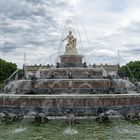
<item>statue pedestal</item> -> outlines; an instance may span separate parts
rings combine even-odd
[[[78,55],[78,53],[76,49],[76,48],[69,49],[69,47],[67,51],[66,49],[64,55],[75,55],[73,56]]]
[[[82,60],[83,56],[81,55],[61,55],[60,58],[60,63],[62,67],[82,67]]]

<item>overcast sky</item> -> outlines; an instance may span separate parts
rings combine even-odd
[[[118,64],[118,49],[120,53],[120,64],[124,64],[130,61],[140,60],[140,0],[0,0],[0,58],[17,63],[20,68],[23,64],[23,57],[24,51],[26,54],[26,64],[40,64],[55,63],[58,59],[58,55],[64,51],[64,45],[66,44],[60,41],[66,36],[67,29],[63,34],[63,30],[66,22],[70,25],[67,25],[68,28],[73,27],[78,40],[77,48],[80,53],[85,55],[84,60],[90,63],[101,63]],[[69,23],[72,19],[73,23]],[[67,18],[70,16],[71,18]]]

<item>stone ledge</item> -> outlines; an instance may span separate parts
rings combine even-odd
[[[131,93],[127,94],[128,93],[124,94],[85,94],[83,95],[75,93],[76,94],[67,94],[51,95],[40,95],[42,94],[38,95],[29,95],[25,94],[27,95],[15,94],[10,94],[0,93],[0,98],[8,97],[11,98],[30,98],[28,99],[33,98],[42,98],[46,99],[49,98],[47,99],[52,98],[50,99],[57,98],[75,98],[73,99],[78,98],[95,98],[93,99],[98,98],[132,98],[132,97],[134,98],[139,97],[140,99],[140,93],[135,93],[129,94]]]

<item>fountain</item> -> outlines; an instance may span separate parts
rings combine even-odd
[[[60,94],[64,93],[85,94],[97,94],[116,93],[124,93],[128,92],[127,88],[134,86],[132,84],[128,83],[128,81],[120,79],[112,79],[111,75],[107,75],[102,68],[90,67],[86,66],[86,63],[82,61],[83,56],[78,54],[76,47],[76,38],[73,36],[72,31],[69,31],[69,35],[62,41],[67,40],[68,42],[66,45],[64,54],[60,56],[60,63],[57,63],[56,68],[52,67],[45,69],[41,69],[37,71],[35,75],[27,76],[27,73],[25,73],[26,77],[25,79],[18,80],[10,82],[5,86],[4,91],[7,93],[15,92],[15,94],[30,94],[28,93],[37,94]]]
[[[55,67],[50,65],[49,65],[44,68],[42,66],[32,74],[27,73],[25,64],[24,67],[24,75],[21,79],[11,80],[7,81],[2,94],[0,94],[0,112],[5,112],[14,113],[18,116],[24,115],[23,119],[29,119],[33,120],[37,117],[42,122],[46,121],[42,118],[45,117],[48,122],[48,118],[61,118],[68,119],[64,116],[68,116],[73,113],[73,120],[75,120],[74,117],[93,118],[101,113],[106,112],[110,110],[118,111],[118,114],[127,115],[128,112],[133,111],[135,112],[140,110],[140,94],[135,92],[135,86],[127,80],[120,79],[116,76],[112,75],[108,73],[101,67],[92,66],[88,66],[83,60],[83,55],[79,54],[77,47],[77,37],[74,36],[71,29],[66,37],[63,41],[67,41],[65,48],[65,52],[59,56],[61,62],[57,62]],[[47,119],[46,114],[48,117]],[[99,111],[102,110],[102,112]]]

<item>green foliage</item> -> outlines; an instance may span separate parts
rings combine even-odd
[[[0,91],[2,88],[4,83],[1,81],[0,82]]]
[[[119,74],[123,75],[127,77],[131,80],[135,80],[134,79],[138,81],[140,81],[140,61],[133,61],[135,62],[132,61],[123,66],[119,69]]]
[[[6,79],[17,69],[17,65],[15,63],[7,62],[4,60],[0,59],[0,83],[1,83]]]

